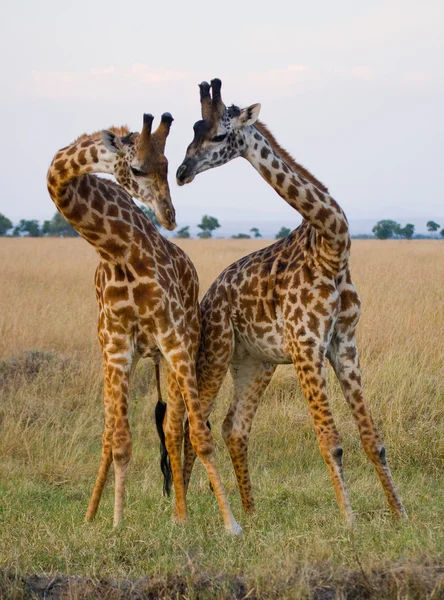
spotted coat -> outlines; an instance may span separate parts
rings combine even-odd
[[[187,516],[181,459],[184,414],[188,415],[192,446],[206,468],[217,497],[227,530],[240,534],[240,529],[233,517],[215,463],[212,436],[202,417],[196,380],[195,362],[200,336],[200,322],[198,302],[198,278],[193,264],[182,250],[159,234],[153,224],[133,201],[130,194],[153,206],[159,221],[171,230],[174,226],[174,209],[171,202],[167,178],[167,163],[163,153],[172,117],[164,115],[158,129],[151,135],[151,116],[146,116],[141,134],[132,134],[122,128],[82,137],[57,153],[48,171],[48,190],[58,209],[73,226],[98,252],[100,260],[95,277],[96,296],[99,308],[98,334],[103,353],[105,426],[102,441],[102,454],[98,475],[86,515],[87,520],[94,519],[111,464],[114,461],[115,481],[114,526],[119,525],[123,515],[125,478],[132,451],[132,442],[128,419],[128,403],[130,376],[140,357],[150,357],[157,365],[162,357],[166,365],[169,409],[164,426],[176,493],[176,520],[183,521]],[[114,174],[120,185],[96,176],[94,172]]]
[[[225,163],[238,156],[245,158],[287,203],[304,217],[302,225],[285,238],[266,248],[240,259],[224,270],[209,289],[201,303],[202,338],[197,361],[198,384],[205,418],[211,413],[215,397],[229,368],[233,378],[233,398],[223,425],[223,434],[235,469],[244,509],[251,513],[254,508],[247,458],[249,435],[258,403],[278,364],[293,363],[312,417],[320,451],[329,469],[340,509],[348,520],[352,521],[352,512],[343,476],[341,443],[327,398],[325,357],[332,364],[359,430],[363,448],[374,465],[393,511],[402,517],[406,514],[389,469],[381,439],[364,400],[355,333],[360,314],[360,301],[351,279],[349,264],[350,238],[346,216],[326,187],[282,148],[264,124],[257,120],[260,104],[242,110],[234,106],[227,109],[221,101],[219,80],[212,80],[212,99],[209,84],[201,83],[202,120],[194,126],[195,136],[177,173],[178,185],[191,182],[198,173]],[[190,443],[185,443],[185,477],[188,484],[194,458]]]

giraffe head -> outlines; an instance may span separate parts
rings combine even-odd
[[[114,175],[119,184],[133,196],[153,209],[160,224],[168,230],[172,230],[176,227],[175,218],[175,211],[171,199],[168,181],[168,161],[164,154],[165,144],[173,119],[170,113],[164,113],[161,118],[161,122],[155,132],[151,131],[154,117],[150,114],[144,114],[142,133],[130,133],[122,138],[114,132],[107,130],[102,131],[102,139],[105,146],[109,151],[117,155],[114,164]]]
[[[197,174],[209,169],[220,166],[237,157],[243,155],[246,149],[246,142],[245,133],[246,129],[255,123],[258,118],[260,110],[260,104],[255,104],[243,109],[233,106],[227,108],[224,104],[221,97],[221,81],[215,78],[211,82],[211,95],[210,86],[206,81],[199,84],[202,115],[202,119],[194,124],[194,139],[188,147],[183,161],[177,172],[176,176],[178,185],[182,185],[191,182]]]

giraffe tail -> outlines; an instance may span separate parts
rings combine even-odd
[[[163,422],[165,417],[167,405],[162,399],[160,383],[160,370],[159,363],[155,363],[156,381],[158,400],[155,409],[155,418],[158,435],[160,439],[160,457],[161,455],[160,464],[162,473],[164,478],[163,487],[163,494],[169,496],[171,492],[172,480],[172,473],[170,461],[165,440],[165,434],[163,428]]]

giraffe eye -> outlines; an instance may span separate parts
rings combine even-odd
[[[226,132],[225,134],[218,135],[212,138],[212,141],[216,143],[222,142],[227,136]]]
[[[132,174],[137,177],[140,176],[144,176],[145,174],[145,173],[133,167],[130,167],[131,169]]]

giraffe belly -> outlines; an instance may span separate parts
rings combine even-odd
[[[284,350],[285,347],[282,332],[275,327],[270,330],[267,327],[262,333],[257,326],[253,332],[253,327],[248,327],[243,331],[236,330],[236,339],[243,345],[250,355],[264,362],[274,364],[292,364],[291,356]]]

